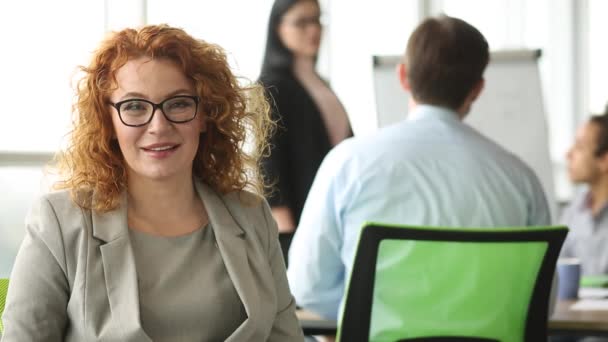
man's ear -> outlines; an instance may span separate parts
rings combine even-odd
[[[605,153],[599,157],[597,157],[599,167],[603,174],[604,173],[608,173],[608,152]]]
[[[410,92],[411,89],[408,78],[408,73],[406,65],[403,63],[399,63],[396,68],[396,70],[397,76],[402,88],[407,92]]]
[[[475,101],[478,98],[485,86],[485,79],[483,78],[481,78],[471,91],[470,97],[471,99],[471,103]]]

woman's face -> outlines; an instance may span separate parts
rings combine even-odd
[[[319,5],[316,1],[308,0],[301,0],[294,5],[284,14],[278,27],[278,35],[282,42],[295,56],[312,57],[316,56],[319,50],[321,34],[320,13]]]
[[[111,109],[114,132],[127,165],[129,178],[137,177],[154,180],[169,180],[192,176],[192,166],[199,144],[199,136],[206,128],[203,115],[199,109],[194,120],[182,123],[174,123],[167,120],[160,108],[155,109],[150,122],[140,127],[129,127],[122,122],[132,123],[143,120],[151,110],[149,103],[133,101],[123,104],[120,108],[122,120],[116,108]],[[193,82],[187,78],[177,65],[170,60],[142,57],[129,61],[116,72],[117,88],[111,95],[111,102],[115,104],[126,100],[141,99],[158,104],[166,100],[180,95],[195,96],[196,94]],[[175,119],[184,120],[192,117],[190,113],[196,113],[197,104],[187,97],[178,97],[173,100],[168,100],[162,108]]]

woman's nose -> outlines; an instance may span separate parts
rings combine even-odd
[[[161,131],[170,127],[171,127],[172,123],[168,121],[161,109],[162,108],[155,108],[155,109],[152,115],[152,118],[148,125],[148,130],[153,132],[160,131]]]

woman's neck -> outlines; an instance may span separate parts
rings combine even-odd
[[[316,75],[315,65],[315,61],[313,57],[299,56],[294,56],[293,72],[299,77],[310,77],[310,75]]]
[[[346,113],[344,108],[334,93],[315,71],[314,58],[299,57],[294,59],[294,73],[296,78],[313,100],[320,113],[321,118],[324,124],[328,139],[331,146],[336,145],[350,135],[350,127]]]
[[[201,227],[207,220],[202,202],[196,193],[192,178],[176,179],[170,181],[145,179],[135,177],[128,180],[128,220],[130,228],[159,235],[169,236],[185,234]]]

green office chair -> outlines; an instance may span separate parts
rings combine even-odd
[[[3,331],[2,315],[4,310],[9,280],[7,279],[0,279],[0,336],[2,335]]]
[[[547,340],[547,328],[549,296],[557,258],[568,231],[567,227],[537,227],[493,229],[462,229],[419,227],[406,227],[367,223],[362,230],[342,310],[341,320],[338,329],[338,340],[351,342],[364,341],[386,341],[390,342],[421,341],[431,342],[466,341],[535,342]]]

